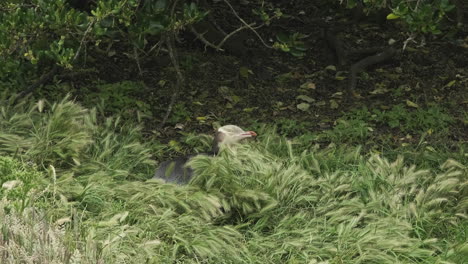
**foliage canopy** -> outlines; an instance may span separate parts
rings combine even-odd
[[[28,83],[30,75],[39,75],[52,65],[56,64],[64,68],[70,69],[79,63],[84,64],[88,55],[97,52],[102,52],[111,56],[110,48],[117,43],[125,48],[121,51],[136,60],[141,56],[154,55],[164,41],[167,34],[179,34],[195,23],[204,19],[211,12],[220,12],[206,2],[200,2],[161,0],[139,1],[133,0],[121,1],[117,0],[79,1],[64,0],[52,1],[35,0],[25,1],[6,0],[0,3],[0,57],[2,61],[0,68],[0,79],[3,86]],[[417,1],[399,0],[387,1],[381,0],[363,1],[353,0],[343,1],[338,2],[351,8],[361,4],[366,12],[385,8],[389,19],[401,18],[407,25],[409,31],[436,34],[440,33],[442,19],[453,7],[448,0]],[[245,2],[253,11],[253,20],[261,20],[268,26],[273,18],[283,17],[286,21],[289,17],[283,15],[274,2],[256,1]],[[274,46],[299,57],[306,49],[301,41],[305,36],[296,32],[288,36],[281,33],[277,33],[277,42]],[[233,12],[228,8],[221,12]]]

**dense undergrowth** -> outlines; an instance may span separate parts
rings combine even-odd
[[[187,186],[177,186],[150,179],[155,168],[152,153],[161,147],[157,142],[145,142],[137,125],[114,118],[104,118],[67,98],[57,103],[39,102],[3,96],[0,120],[0,231],[0,263],[464,263],[468,257],[467,231],[468,187],[468,170],[464,152],[444,162],[425,162],[424,155],[411,166],[401,156],[391,161],[379,156],[362,154],[360,148],[342,147],[314,148],[300,138],[286,139],[267,127],[262,128],[257,141],[224,151],[217,158],[199,157],[190,162],[198,176]],[[202,147],[207,137],[198,137]],[[439,157],[451,157],[442,152]]]

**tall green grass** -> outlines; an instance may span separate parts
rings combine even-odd
[[[23,263],[33,258],[51,263],[464,263],[468,257],[468,170],[467,165],[450,159],[440,164],[440,168],[417,168],[404,162],[402,157],[390,161],[380,156],[362,154],[359,148],[332,147],[320,150],[302,147],[296,140],[289,140],[276,134],[270,129],[264,129],[257,141],[224,150],[216,157],[198,156],[190,162],[197,175],[188,186],[175,186],[150,177],[155,168],[151,158],[151,142],[144,143],[140,130],[134,125],[115,119],[103,119],[66,98],[57,104],[45,103],[41,112],[37,103],[3,104],[0,122],[0,154],[16,158],[2,158],[0,184],[17,180],[29,187],[11,195],[18,187],[2,190],[0,209],[0,263]],[[30,201],[24,206],[16,206],[27,197]],[[42,155],[37,144],[46,150]],[[66,120],[66,126],[56,120]]]

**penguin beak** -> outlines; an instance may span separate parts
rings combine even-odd
[[[256,137],[257,136],[256,132],[252,131],[247,131],[247,132],[240,134],[244,136]]]

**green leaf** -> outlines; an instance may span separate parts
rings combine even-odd
[[[391,14],[387,15],[387,20],[392,20],[400,18],[398,17],[400,16],[393,14],[395,13],[389,13]]]
[[[279,32],[276,36],[277,40],[284,43],[289,41],[289,36],[286,34],[282,32],[280,34]]]

